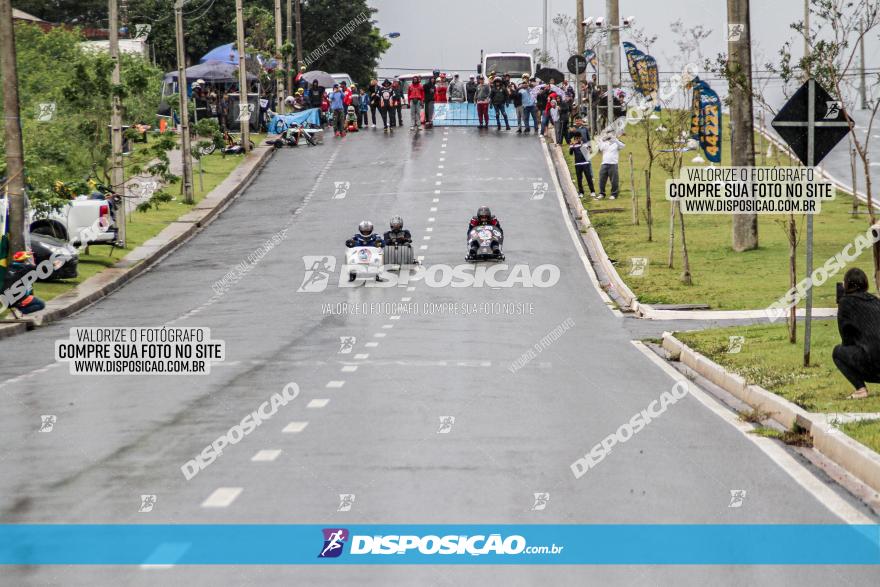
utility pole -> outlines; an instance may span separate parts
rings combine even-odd
[[[120,246],[124,247],[126,239],[126,204],[122,148],[123,144],[122,128],[121,97],[117,91],[111,91],[111,191],[122,195],[120,209],[116,215],[117,236]],[[114,89],[121,85],[121,71],[119,51],[119,40],[118,36],[119,24],[117,0],[108,0],[109,22],[109,52],[113,67],[111,75],[111,84]]]
[[[286,35],[287,43],[291,45],[293,44],[293,36],[292,32],[293,28],[293,17],[292,0],[286,0],[286,14],[287,18],[286,23]],[[293,76],[291,72],[293,65],[293,58],[289,53],[286,58],[287,80],[287,86],[289,95],[293,95]]]
[[[585,32],[583,24],[584,16],[584,0],[576,0],[576,20],[577,42],[577,54],[583,56],[585,52]],[[581,75],[577,75],[576,82],[576,90],[579,92],[582,80]],[[579,112],[580,106],[580,99],[578,95],[578,102],[576,110]]]
[[[274,13],[275,23],[275,51],[276,65],[275,69],[276,79],[276,109],[283,114],[286,110],[284,102],[284,83],[283,76],[278,74],[282,64],[281,50],[282,38],[282,21],[281,0],[275,0],[275,9]]]
[[[549,33],[548,28],[548,23],[547,19],[548,15],[548,0],[543,0],[542,25],[542,57],[547,55],[547,38]]]
[[[244,30],[243,5],[242,0],[236,0],[236,25],[237,43],[239,58],[238,70],[239,78],[239,95],[240,95],[238,116],[241,133],[241,142],[242,150],[246,156],[249,151],[249,142],[250,106],[248,98],[248,92],[245,49]],[[244,114],[248,114],[247,118]]]
[[[295,0],[295,33],[296,37],[295,41],[297,68],[298,73],[300,68],[305,65],[303,59],[302,39],[301,20],[301,0]]]
[[[860,109],[864,110],[868,108],[866,87],[865,63],[864,32],[864,18],[860,18],[859,30],[860,36],[859,40],[860,48],[859,75],[860,73]]]
[[[613,47],[612,62],[612,71],[615,77],[613,82],[616,87],[622,85],[621,75],[622,73],[620,59],[620,25],[619,0],[608,0],[608,19],[609,23],[613,28],[610,29],[611,43]]]
[[[617,4],[617,0],[606,0],[607,25],[607,40],[605,64],[606,68],[606,99],[607,113],[606,128],[612,128],[614,120],[614,94],[613,90],[615,83],[615,58],[614,54],[617,46],[614,39],[619,38],[619,33],[615,31],[615,27],[619,25],[619,12]]]
[[[6,196],[8,200],[9,220],[9,245],[8,256],[11,261],[12,254],[25,248],[25,241],[23,232],[25,223],[24,194],[24,170],[22,137],[18,91],[17,66],[11,0],[0,0],[0,69],[2,67],[4,103],[6,167]]]
[[[731,150],[731,165],[743,167],[755,166],[754,145],[754,131],[750,29],[750,13],[749,0],[727,0],[728,44],[728,69],[734,77],[734,82],[730,84]],[[758,248],[758,214],[734,214],[733,218],[732,235],[732,243],[734,251],[741,252]]]
[[[183,167],[183,187],[184,203],[189,204],[194,203],[193,183],[188,104],[188,85],[186,75],[184,36],[182,10],[186,0],[176,0],[174,8],[175,12],[175,24],[178,77],[179,109],[180,116],[181,152]]]

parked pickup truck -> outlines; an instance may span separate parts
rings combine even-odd
[[[43,218],[35,218],[31,212],[30,232],[34,233],[48,235],[68,242],[75,247],[86,245],[102,244],[115,245],[117,238],[117,231],[115,219],[115,204],[103,197],[91,196],[79,196],[67,205]]]

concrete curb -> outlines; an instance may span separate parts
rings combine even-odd
[[[563,194],[569,210],[577,224],[581,238],[587,248],[588,256],[596,269],[602,286],[622,311],[629,312],[638,312],[639,304],[635,295],[620,277],[605,251],[600,239],[590,220],[588,213],[577,194],[567,163],[561,151],[552,142],[548,142],[548,147]]]
[[[741,377],[728,371],[708,358],[687,346],[668,332],[664,332],[662,345],[671,360],[677,360],[755,409],[768,413],[771,418],[789,430],[796,424],[809,431],[815,448],[876,491],[880,493],[880,455],[846,435],[833,426],[828,425],[823,414],[812,414],[793,403],[757,385],[750,385]]]
[[[75,288],[47,302],[45,310],[28,316],[37,327],[59,320],[85,308],[113,292],[145,271],[168,253],[188,240],[212,220],[236,197],[268,160],[274,151],[273,147],[266,145],[258,145],[247,159],[240,163],[228,176],[191,210],[167,226],[157,235],[130,252],[113,266],[84,281]],[[24,324],[0,325],[0,340],[27,331]]]

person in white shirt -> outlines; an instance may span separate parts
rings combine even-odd
[[[603,199],[605,196],[605,190],[606,182],[610,177],[611,183],[611,194],[610,199],[617,199],[619,188],[619,175],[618,171],[619,151],[626,146],[612,132],[600,138],[597,147],[602,154],[602,161],[599,173],[599,194],[597,199]]]

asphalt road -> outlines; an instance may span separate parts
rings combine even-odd
[[[674,385],[674,380],[632,344],[631,328],[608,309],[591,282],[564,216],[539,139],[502,132],[438,128],[422,134],[366,132],[320,146],[279,151],[243,195],[210,226],[133,283],[71,319],[0,343],[0,447],[0,514],[6,523],[619,523],[837,523],[841,514],[864,515],[856,502],[787,457],[771,459],[763,442],[746,435],[693,395],[683,399],[578,480],[571,474],[571,463]],[[816,567],[395,567],[305,568],[251,566],[144,569],[136,567],[60,567],[3,569],[0,584],[18,585],[277,584],[475,584],[501,580],[510,584],[683,584],[876,584],[876,569]],[[306,276],[303,256],[344,256],[343,243],[365,217],[383,229],[392,213],[402,215],[427,266],[463,263],[465,224],[481,203],[489,204],[505,225],[507,264],[557,265],[559,282],[548,288],[433,287],[425,280],[392,288],[338,287],[339,266],[320,292],[298,292]],[[53,344],[73,326],[160,326],[210,326],[213,338],[225,340],[229,358],[205,376],[73,376],[53,361]],[[301,395],[188,482],[179,467],[289,382],[297,382]],[[288,227],[286,237],[224,294],[216,297],[212,285],[274,234]],[[490,303],[496,308],[531,308],[522,314],[460,315],[440,303]],[[514,374],[508,367],[563,322],[573,326]],[[414,304],[409,311],[340,315],[341,308],[387,302]],[[52,433],[37,432],[44,413],[58,416]],[[139,513],[142,493],[158,496],[153,512]],[[535,492],[551,493],[547,509],[532,511]],[[729,508],[731,489],[748,491],[742,507]],[[356,495],[350,511],[339,511],[341,493]],[[350,353],[340,353],[340,337],[357,339]],[[438,433],[446,416],[455,418],[448,432]]]

